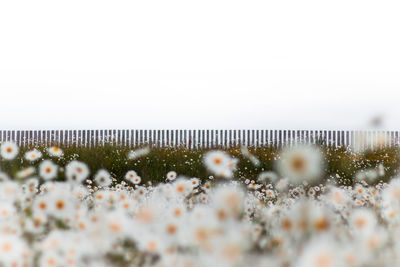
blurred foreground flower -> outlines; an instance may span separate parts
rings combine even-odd
[[[147,146],[147,147],[142,148],[132,151],[128,154],[128,159],[133,160],[134,160],[143,156],[148,155],[146,154],[150,153],[150,147]]]
[[[32,176],[36,171],[36,169],[35,168],[31,166],[32,167],[28,167],[21,170],[16,173],[16,178],[22,179]]]
[[[280,155],[280,158],[277,162],[277,169],[280,174],[284,177],[288,177],[293,184],[299,184],[305,181],[309,182],[319,179],[322,173],[322,166],[323,164],[321,151],[317,147],[304,145],[300,145],[293,147],[289,148],[285,148]]]
[[[11,160],[15,158],[18,154],[19,152],[19,148],[15,143],[11,142],[4,142],[3,144],[2,142],[0,149],[0,153],[3,159],[7,160]]]
[[[250,160],[250,161],[253,165],[258,166],[260,165],[260,163],[259,159],[249,152],[248,148],[246,147],[248,146],[241,146],[241,152],[243,155],[245,157]]]
[[[214,150],[216,151],[211,151],[206,153],[204,156],[204,163],[208,170],[218,176],[220,176],[224,178],[232,178],[233,174],[236,169],[236,167],[238,160],[233,158],[226,153],[222,151],[220,151]]]
[[[106,170],[102,169],[96,173],[94,180],[99,186],[106,187],[111,185],[112,181],[110,173]]]
[[[261,182],[265,182],[267,181],[275,183],[278,179],[278,177],[276,173],[271,171],[264,171],[258,175],[258,181]]]
[[[58,166],[55,164],[50,160],[45,160],[39,164],[39,175],[45,180],[50,180],[56,178],[58,170]]]
[[[68,180],[69,181],[73,183],[80,183],[87,178],[89,174],[89,170],[88,166],[84,163],[76,160],[72,161],[66,165],[65,174]]]

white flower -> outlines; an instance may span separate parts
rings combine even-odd
[[[128,181],[132,182],[132,179],[136,177],[137,175],[137,173],[133,170],[128,171],[125,175],[125,179]]]
[[[275,198],[275,194],[273,190],[267,189],[269,190],[266,190],[265,194],[267,198]]]
[[[49,155],[53,157],[57,157],[58,158],[63,156],[63,150],[56,146],[53,146],[49,148],[48,147],[47,151]]]
[[[231,178],[233,177],[233,173],[236,169],[236,167],[238,160],[236,159],[231,158],[228,154],[222,151],[214,150],[216,151],[211,151],[206,153],[204,156],[204,163],[208,170],[216,175],[226,178]]]
[[[89,174],[89,170],[87,165],[85,163],[75,160],[73,160],[67,164],[65,170],[65,174],[68,180],[69,181],[75,183],[80,183],[87,178]]]
[[[111,185],[112,181],[111,176],[107,170],[101,169],[96,174],[94,179],[97,184],[101,186],[106,187],[110,185]]]
[[[171,172],[168,172],[166,176],[168,180],[172,181],[176,179],[177,175],[178,174],[174,171],[169,171]]]
[[[23,179],[33,175],[35,173],[36,169],[33,167],[31,166],[26,168],[22,170],[21,170],[16,173],[16,177],[20,179]]]
[[[33,162],[36,161],[42,157],[42,153],[38,150],[36,149],[32,149],[34,150],[27,151],[24,156],[26,160]]]
[[[191,183],[194,188],[200,185],[200,180],[198,178],[194,177],[195,178],[190,179]]]
[[[259,189],[262,185],[261,184],[251,183],[247,186],[248,189],[255,190]]]
[[[131,181],[132,183],[136,185],[141,183],[141,177],[139,176],[135,176]]]
[[[333,186],[331,188],[330,186],[330,191],[327,195],[327,196],[328,203],[330,203],[337,209],[341,210],[350,200],[350,198],[346,191],[341,188],[340,188]]]
[[[384,164],[379,164],[377,168],[377,172],[380,177],[384,176],[385,174],[385,169],[383,165]]]
[[[203,187],[203,190],[207,192],[211,190],[211,186],[212,187],[210,182],[206,182]]]
[[[38,196],[34,199],[32,207],[34,214],[47,214],[47,213],[49,210],[49,194],[43,194],[45,195],[40,195]]]
[[[65,260],[66,259],[57,253],[57,250],[43,250],[43,254],[41,254],[39,262],[39,266],[44,267],[50,267],[59,266],[63,266]]]
[[[343,266],[342,260],[339,256],[338,252],[338,248],[333,240],[328,237],[324,236],[317,240],[311,241],[306,247],[294,266],[299,267],[330,267]]]
[[[45,160],[39,164],[39,175],[45,180],[49,180],[55,178],[56,178],[58,171],[58,166],[55,164],[50,160]]]
[[[243,155],[245,157],[250,160],[250,161],[253,165],[258,166],[260,165],[260,160],[252,154],[251,154],[246,146],[241,146],[241,152]]]
[[[179,178],[173,183],[174,191],[177,195],[182,196],[186,196],[192,192],[193,188],[193,187],[190,181],[184,178]]]
[[[139,241],[138,244],[139,248],[143,251],[154,254],[161,252],[164,248],[164,244],[162,243],[162,239],[154,235],[149,234],[142,237],[142,238],[137,241]]]
[[[74,200],[72,194],[68,191],[61,191],[60,188],[59,188],[54,191],[50,193],[48,200],[48,206],[49,204],[48,213],[55,217],[60,219],[64,219],[71,215],[71,212],[74,208]]]
[[[237,216],[243,211],[244,205],[244,195],[243,191],[239,188],[235,186],[223,186],[225,187],[219,186],[216,190],[213,196],[214,204],[217,211],[226,213],[222,216],[226,216],[230,217],[233,216]],[[221,213],[219,216],[223,214]]]
[[[142,148],[132,151],[128,154],[128,159],[133,160],[137,159],[138,158],[146,155],[150,152],[150,148],[149,147],[146,147]]]
[[[261,182],[266,182],[264,181],[269,180],[271,182],[276,182],[278,179],[278,177],[276,173],[271,171],[265,171],[261,173],[258,176],[258,181]]]
[[[74,185],[72,194],[79,200],[83,200],[89,193],[88,189],[82,185],[78,185],[80,186],[75,186]]]
[[[305,181],[313,181],[319,178],[322,173],[322,157],[321,153],[319,149],[311,146],[300,145],[298,146],[284,149],[281,154],[280,160],[277,163],[277,168],[281,175],[290,179],[293,184],[299,184]]]
[[[19,149],[17,145],[15,143],[11,142],[5,142],[1,144],[0,151],[2,158],[6,160],[11,160],[15,158],[18,154],[19,153]]]
[[[6,181],[2,183],[0,183],[0,200],[3,200],[10,201],[16,198],[17,196],[17,192],[19,192],[20,188],[19,189],[19,184],[11,180],[10,181]]]
[[[356,209],[358,210],[354,210],[349,219],[349,226],[358,234],[368,234],[374,231],[377,221],[376,217],[375,216],[370,210],[366,209]]]
[[[355,176],[356,180],[360,181],[364,181],[373,182],[378,178],[378,171],[374,169],[367,169],[365,170],[361,170],[357,172]]]
[[[20,238],[16,235],[6,234],[1,234],[0,237],[0,262],[2,266],[11,266],[15,265],[13,263],[23,262],[20,260],[22,259],[27,248],[26,247],[26,243]],[[18,267],[21,264],[17,264]]]
[[[37,193],[38,189],[39,182],[38,178],[34,177],[27,180],[22,187],[23,187],[23,191],[29,195],[33,195]]]
[[[399,205],[400,203],[400,178],[394,178],[396,179],[392,179],[392,180],[387,187],[383,189],[382,194],[382,199],[384,203],[388,203],[396,205]]]
[[[284,191],[288,188],[289,182],[288,178],[282,178],[284,179],[280,179],[275,185],[275,188],[279,191]]]
[[[370,233],[362,237],[361,238],[362,245],[367,252],[371,253],[380,248],[384,245],[388,238],[388,233],[382,228],[378,228],[376,229]]]
[[[1,201],[0,202],[0,222],[6,220],[8,220],[13,217],[12,216],[16,214],[16,209],[14,205],[11,202],[7,201],[3,201],[5,200]]]
[[[2,182],[9,181],[10,179],[10,178],[7,173],[0,171],[0,183]]]

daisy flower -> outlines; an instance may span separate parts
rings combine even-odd
[[[349,219],[349,224],[351,228],[352,229],[357,233],[365,234],[373,232],[375,228],[377,221],[376,217],[375,216],[370,210],[364,209],[356,209],[358,210],[354,210]]]
[[[38,178],[33,177],[33,178],[28,179],[24,184],[23,187],[27,186],[26,187],[25,192],[29,194],[33,194],[37,193],[38,189],[37,190],[39,183]]]
[[[33,166],[29,166],[31,167],[28,167],[17,172],[16,175],[17,178],[22,179],[32,176],[36,171],[36,170]]]
[[[110,234],[110,235],[120,237],[118,236],[123,236],[123,235],[127,230],[128,223],[125,214],[120,212],[121,211],[115,211],[109,214],[108,214],[105,220],[106,222],[107,232],[111,233]]]
[[[258,189],[262,186],[261,185],[254,183],[250,183],[247,187],[249,188],[247,189],[256,190]]]
[[[358,171],[355,175],[356,180],[361,181],[374,182],[378,177],[378,171],[374,169],[365,169],[367,170],[362,170]]]
[[[169,171],[171,172],[168,172],[166,176],[168,180],[172,181],[176,179],[177,175],[178,174],[174,171]]]
[[[204,156],[204,163],[208,170],[216,175],[226,178],[232,178],[233,176],[233,172],[236,170],[237,160],[232,158],[226,153],[222,151],[216,150],[215,151],[211,151],[206,153]]]
[[[304,181],[313,181],[321,177],[322,171],[322,155],[319,149],[315,147],[302,145],[296,147],[283,149],[285,150],[280,154],[280,159],[277,163],[277,168],[281,175],[290,179],[293,184],[299,184]]]
[[[133,170],[128,171],[125,175],[125,179],[128,181],[132,182],[132,179],[137,176],[137,173]]]
[[[200,180],[198,178],[194,177],[195,178],[190,179],[190,181],[192,185],[194,188],[200,185]]]
[[[41,158],[42,157],[42,153],[38,150],[36,149],[32,149],[34,150],[27,151],[24,156],[26,160],[31,161],[29,162],[34,162]]]
[[[274,182],[278,180],[278,177],[276,173],[272,171],[267,171],[260,173],[258,176],[258,181],[260,182],[264,182],[268,180],[271,182]]]
[[[0,204],[0,221],[4,221],[9,219],[12,218],[13,215],[16,214],[16,210],[13,204],[9,202],[5,201],[1,201]]]
[[[49,208],[49,196],[47,195],[42,195],[40,196],[39,196],[34,199],[32,207],[35,214],[40,213],[45,214],[48,212]]]
[[[273,190],[269,189],[265,191],[265,194],[267,198],[275,198],[275,194]]]
[[[180,221],[176,220],[169,220],[164,223],[162,223],[162,228],[163,226],[164,230],[163,232],[167,239],[174,239],[178,236],[181,226],[178,222]]]
[[[21,257],[22,258],[23,258],[23,254],[26,249],[26,245],[24,241],[22,239],[15,235],[6,234],[2,234],[1,236],[0,234],[0,262],[5,266],[20,266]]]
[[[94,179],[97,184],[103,187],[106,187],[111,185],[112,181],[110,173],[107,170],[101,169],[96,174]]]
[[[385,166],[384,168],[383,164],[379,164],[377,168],[377,172],[378,176],[382,177],[383,176],[385,175]]]
[[[241,152],[245,158],[246,157],[253,165],[258,166],[260,165],[260,160],[252,154],[251,154],[246,146],[241,146]]]
[[[211,187],[212,187],[210,182],[206,182],[203,187],[204,191],[208,192],[209,190],[210,192]]]
[[[63,156],[63,150],[56,146],[52,146],[47,149],[48,154],[52,157],[56,157],[58,158]]]
[[[2,142],[0,149],[0,153],[3,159],[7,160],[11,160],[15,158],[18,154],[19,152],[19,148],[15,143],[11,142],[4,142],[3,144]]]
[[[57,176],[58,170],[58,166],[55,164],[50,160],[45,160],[41,162],[39,166],[39,175],[45,180],[49,180],[53,179]]]
[[[57,251],[52,250],[48,251],[44,250],[43,254],[40,256],[39,265],[45,267],[49,267],[62,266],[64,263],[65,265],[65,259],[57,253]]]
[[[148,147],[143,147],[145,148],[141,148],[130,152],[127,157],[131,160],[135,160],[148,154],[149,152],[150,154],[150,148]]]
[[[0,171],[0,183],[2,182],[9,181],[10,179],[10,178],[7,173]]]
[[[307,245],[302,254],[298,260],[295,266],[302,267],[328,267],[343,266],[341,259],[338,254],[338,249],[335,245],[335,242],[327,237],[323,237],[319,240],[312,241]]]
[[[384,203],[392,203],[396,205],[400,204],[400,178],[395,178],[397,179],[394,179],[383,189],[382,194],[382,199]]]
[[[198,200],[204,203],[205,202],[208,200],[208,195],[203,193],[202,193],[198,196]]]
[[[67,164],[65,170],[65,174],[68,180],[69,181],[75,183],[80,183],[87,178],[89,174],[89,170],[88,166],[84,163],[76,160],[73,160]]]
[[[73,209],[73,204],[72,199],[71,199],[69,194],[65,192],[57,192],[57,191],[52,193],[49,197],[49,208],[48,212],[53,216],[60,219],[64,219],[70,216],[71,212]]]
[[[282,178],[284,179],[280,179],[275,185],[275,188],[279,191],[284,191],[288,188],[289,184],[289,179],[287,178]]]
[[[193,187],[190,181],[186,179],[182,178],[180,178],[176,180],[173,185],[174,189],[174,192],[178,195],[183,196],[187,196],[192,191]]]
[[[220,207],[227,211],[229,215],[234,216],[235,216],[239,215],[242,211],[244,206],[244,194],[241,190],[241,189],[234,186],[224,186],[226,187],[221,187],[217,188],[214,194],[214,202],[217,208]]]
[[[139,240],[139,247],[142,251],[153,254],[161,252],[163,249],[164,248],[161,239],[155,236],[151,235],[145,235],[147,236],[143,236],[142,239]]]
[[[137,185],[141,183],[141,177],[140,176],[136,176],[130,181],[134,184]]]

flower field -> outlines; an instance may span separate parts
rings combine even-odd
[[[348,266],[400,266],[400,180],[397,175],[400,166],[399,149],[395,147],[380,147],[364,151],[357,151],[343,147],[302,145],[280,148],[273,147],[202,150],[188,150],[181,148],[154,148],[145,147],[133,150],[128,147],[108,145],[90,148],[77,146],[63,147],[39,145],[21,148],[10,142],[3,142],[0,147],[0,266],[173,266],[177,267],[206,266],[305,266],[309,267]]]

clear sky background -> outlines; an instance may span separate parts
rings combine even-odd
[[[112,128],[219,128],[364,129],[373,116],[383,116],[385,129],[400,130],[400,1],[341,0],[331,1],[312,0],[278,1],[235,1],[209,0],[198,1],[178,0],[120,1],[82,0],[56,1],[52,0],[20,1],[0,1],[0,129]]]

